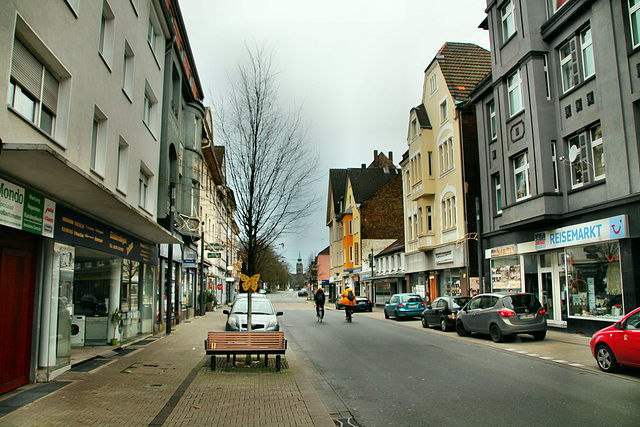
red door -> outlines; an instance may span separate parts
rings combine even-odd
[[[29,379],[33,318],[33,303],[35,284],[35,256],[34,252],[4,247],[0,247],[0,370],[0,394],[28,383]]]

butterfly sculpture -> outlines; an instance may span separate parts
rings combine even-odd
[[[259,278],[260,278],[260,274],[256,274],[250,277],[244,274],[240,274],[240,278],[242,282],[242,286],[243,290],[248,291],[251,287],[252,291],[257,291]]]

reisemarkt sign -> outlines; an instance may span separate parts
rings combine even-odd
[[[52,238],[55,222],[55,213],[56,203],[28,190],[4,180],[0,179],[0,224],[13,228]]]
[[[618,216],[556,229],[535,234],[535,246],[536,250],[543,250],[594,243],[605,241],[614,240],[628,237],[627,228],[627,215]]]

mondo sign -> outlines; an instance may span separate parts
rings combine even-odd
[[[4,180],[0,179],[0,224],[47,237],[53,237],[54,230],[56,203],[28,190]]]

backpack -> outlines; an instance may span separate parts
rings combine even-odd
[[[350,290],[349,290],[347,295],[347,299],[350,301],[354,301],[355,299],[355,297],[352,291]]]
[[[316,297],[317,302],[322,303],[326,302],[325,301],[325,296],[324,292],[320,291],[321,292],[317,292]]]

